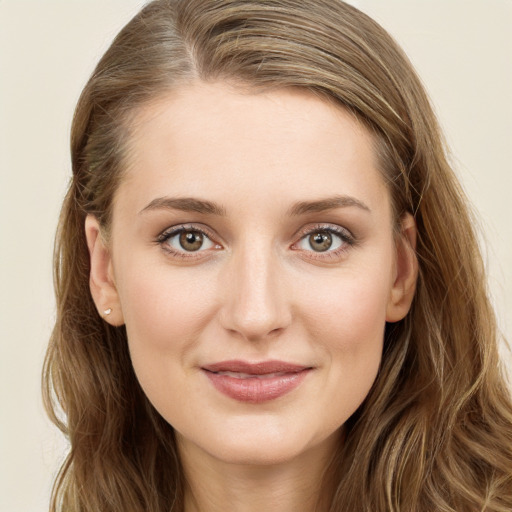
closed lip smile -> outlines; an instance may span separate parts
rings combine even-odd
[[[201,367],[202,370],[216,389],[230,398],[243,402],[260,403],[276,399],[292,391],[300,385],[313,368],[313,367],[276,360],[263,361],[254,363],[240,360],[231,360],[206,365]]]

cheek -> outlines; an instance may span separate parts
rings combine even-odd
[[[211,286],[197,270],[173,269],[165,265],[129,265],[125,267],[139,269],[136,275],[132,274],[121,282],[119,289],[122,308],[130,342],[149,344],[161,350],[174,350],[200,331],[211,315]]]
[[[131,360],[138,379],[150,401],[159,409],[159,401],[164,403],[169,390],[175,388],[177,383],[186,381],[184,377],[187,366],[183,362],[189,360],[199,339],[199,335],[213,314],[211,295],[211,289],[198,272],[176,271],[165,265],[135,264],[132,259],[117,267],[121,270],[118,275],[129,277],[119,280],[118,289],[126,327]],[[126,273],[122,271],[136,268],[137,272]]]
[[[306,285],[304,289],[315,290],[316,293],[303,294],[302,310],[316,339],[331,340],[332,348],[339,350],[357,350],[373,344],[377,336],[380,342],[384,331],[387,304],[390,296],[392,278],[390,272],[386,272],[386,267],[382,266],[373,271],[367,268],[360,269],[356,272],[346,272],[332,279],[317,282],[316,286]]]
[[[382,355],[387,304],[392,276],[380,267],[382,271],[346,273],[338,279],[334,279],[317,286],[315,296],[308,295],[308,300],[302,303],[310,340],[314,342],[315,348],[321,350],[322,359],[326,360],[329,370],[326,374],[324,385],[325,406],[332,411],[325,428],[333,428],[342,424],[352,415],[365,399],[373,384],[378,372]]]

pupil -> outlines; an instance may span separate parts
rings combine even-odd
[[[326,232],[318,232],[310,235],[310,242],[311,246],[315,251],[319,252],[323,252],[327,250],[331,247],[332,243],[332,237],[330,233]]]
[[[202,233],[193,231],[189,231],[180,233],[180,244],[182,248],[188,251],[196,251],[201,248],[203,241],[203,237]]]

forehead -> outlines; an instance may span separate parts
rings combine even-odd
[[[364,196],[365,202],[377,202],[388,199],[381,174],[377,169],[373,137],[354,115],[309,91],[297,89],[281,89],[268,92],[257,92],[233,87],[225,83],[196,83],[178,88],[139,109],[133,119],[129,136],[125,176],[118,192],[131,188],[132,199],[140,204],[164,192],[187,196],[208,194],[226,200],[226,193],[231,192],[230,199],[247,200],[272,194],[284,201],[306,199],[310,196],[345,194]]]

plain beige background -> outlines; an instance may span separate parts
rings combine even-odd
[[[140,0],[0,0],[0,401],[0,512],[37,512],[46,510],[51,481],[66,449],[66,444],[44,415],[40,399],[40,369],[54,314],[51,268],[52,241],[59,209],[69,174],[68,137],[73,108],[80,91],[98,59],[116,33],[144,2]],[[512,46],[512,0],[353,0],[354,4],[380,21],[404,47],[421,75],[432,98],[452,150],[453,162],[472,201],[480,214],[491,290],[498,312],[500,325],[508,339],[512,338]]]

